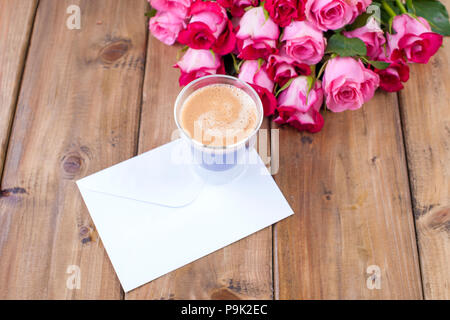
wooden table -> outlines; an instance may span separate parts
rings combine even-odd
[[[76,180],[170,141],[174,128],[173,103],[178,91],[178,70],[172,68],[179,48],[164,46],[148,34],[145,13],[149,7],[146,0],[0,0],[0,166],[1,182],[0,205],[0,298],[5,299],[184,299],[450,299],[450,41],[446,39],[444,48],[426,65],[414,65],[405,90],[398,94],[377,93],[374,99],[358,111],[336,114],[325,112],[325,128],[317,134],[300,133],[291,128],[280,128],[279,135],[279,160],[273,159],[272,166],[280,166],[274,178],[295,211],[293,216],[126,294],[122,289],[75,184]],[[72,4],[81,6],[81,30],[68,30],[66,8]],[[79,266],[80,288],[68,286],[74,266]],[[266,120],[266,128],[277,128]]]

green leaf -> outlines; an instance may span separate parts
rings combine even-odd
[[[361,56],[360,59],[367,64],[369,64],[376,68],[376,69],[383,70],[389,67],[390,65],[390,63],[382,61],[369,60],[369,58],[365,56]]]
[[[335,53],[342,57],[355,56],[359,55],[364,57],[367,53],[367,48],[363,41],[357,38],[348,38],[338,33],[331,36],[328,42],[326,53]]]
[[[372,2],[371,6],[367,8],[367,11],[358,16],[354,22],[350,25],[346,26],[346,30],[348,31],[352,31],[361,27],[365,26],[371,18],[373,19],[381,25],[385,24],[386,18],[385,22],[382,18],[382,14],[380,15],[383,11],[381,11],[381,7],[380,3]]]
[[[289,87],[295,78],[291,78],[290,81],[289,79],[287,83],[286,81],[286,84],[281,87],[276,93],[276,97],[277,96],[283,91]]]
[[[416,15],[425,18],[429,22],[432,29],[435,32],[445,36],[450,36],[450,25],[448,12],[443,4],[436,0],[414,0],[414,6]]]
[[[156,15],[157,11],[156,9],[152,8],[151,7],[150,11],[146,12],[145,15],[146,16],[150,18],[154,17]]]
[[[383,70],[389,67],[390,65],[391,64],[383,61],[379,61],[367,60],[367,62],[377,69],[382,70]]]
[[[346,27],[347,32],[348,31],[352,31],[356,29],[360,28],[366,25],[368,20],[372,15],[367,13],[362,13],[364,14],[359,15],[354,22],[350,25]]]

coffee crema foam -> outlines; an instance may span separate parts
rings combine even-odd
[[[183,128],[189,135],[193,139],[209,146],[225,146],[234,144],[245,139],[253,132],[257,125],[257,106],[253,99],[243,90],[233,86],[224,84],[214,84],[199,89],[194,92],[187,98],[182,107],[180,121]]]

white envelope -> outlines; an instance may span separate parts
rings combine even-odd
[[[211,185],[203,179],[192,173],[192,165],[174,160],[182,142],[177,140],[82,179],[76,182],[124,290],[127,292],[167,273],[228,245],[293,214],[292,210],[254,149],[250,152],[258,160],[241,175],[230,183],[219,185]]]

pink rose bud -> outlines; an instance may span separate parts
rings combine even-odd
[[[178,38],[179,42],[186,45],[194,49],[212,49],[219,54],[224,55],[234,50],[235,44],[235,36],[233,32],[233,28],[231,23],[228,19],[225,9],[220,6],[217,2],[207,1],[194,1],[189,11],[191,18],[186,29],[181,31]]]
[[[380,79],[380,88],[385,91],[390,92],[396,92],[401,90],[404,88],[403,83],[409,81],[409,66],[403,60],[399,60],[395,62],[392,62],[388,68],[381,70],[375,68],[375,72],[379,75]]]
[[[351,1],[345,0],[308,0],[306,3],[305,10],[306,18],[319,29],[323,31],[339,29],[350,23],[353,18],[355,6]]]
[[[282,87],[292,78],[294,78],[300,75],[310,75],[311,71],[310,67],[306,64],[298,62],[286,54],[285,50],[282,49],[278,54],[274,54],[269,56],[267,60],[267,67],[268,73],[271,79],[272,79]]]
[[[281,92],[278,98],[278,116],[274,121],[279,124],[289,124],[301,131],[317,132],[321,130],[324,123],[323,118],[319,111],[323,103],[323,91],[320,80],[316,80],[311,90],[310,87],[311,77],[309,82],[307,77],[301,76],[294,79],[287,89]]]
[[[162,11],[169,12],[178,17],[184,19],[187,17],[189,6],[190,8],[192,0],[149,0],[149,2],[152,8],[156,9],[158,11]]]
[[[374,18],[370,18],[365,26],[356,29],[352,31],[342,33],[349,38],[358,38],[363,41],[366,45],[367,49],[367,55],[372,59],[376,60],[383,54],[384,50],[384,45],[386,41],[383,30],[382,31],[378,23]]]
[[[323,86],[325,91],[327,108],[334,112],[341,112],[347,110],[354,110],[359,108],[373,97],[375,90],[378,88],[380,80],[378,75],[364,66],[360,60],[356,60],[350,57],[337,57],[328,61],[323,78]]]
[[[175,43],[179,33],[185,26],[184,20],[173,14],[169,11],[159,11],[155,16],[150,19],[149,24],[149,28],[152,35],[159,40],[167,45],[171,45]]]
[[[305,21],[294,21],[284,29],[281,41],[282,41],[286,54],[296,61],[310,65],[316,64],[322,60],[326,46],[327,40],[323,37],[323,33],[310,23]]]
[[[189,48],[182,58],[174,67],[180,69],[181,73],[179,80],[180,86],[183,86],[196,79],[207,75],[220,74],[225,74],[223,62],[217,54],[214,56],[210,50],[198,50]]]
[[[244,14],[240,21],[237,34],[236,34],[239,53],[239,58],[247,60],[254,60],[260,58],[266,58],[271,54],[277,52],[277,42],[279,35],[279,29],[278,25],[274,23],[270,17],[266,19],[263,7],[257,7],[249,10]]]
[[[223,7],[230,10],[231,15],[234,17],[241,17],[243,16],[245,12],[245,8],[252,6],[254,7],[258,6],[259,2],[259,0],[217,0],[218,3]]]
[[[395,17],[393,21],[393,29],[396,33],[387,35],[390,59],[393,61],[400,59],[406,58],[408,62],[422,63],[424,64],[428,63],[429,59],[436,53],[441,46],[443,41],[443,36],[432,31],[427,21],[421,17],[414,18],[406,14],[402,14]]]
[[[266,69],[266,65],[262,65],[260,66],[257,60],[246,60],[242,65],[240,69],[239,75],[239,79],[245,81],[253,87],[260,97],[263,103],[264,111],[264,116],[269,116],[273,114],[275,110],[276,106],[276,99],[272,92],[274,87],[274,82],[270,78],[268,74]]]

